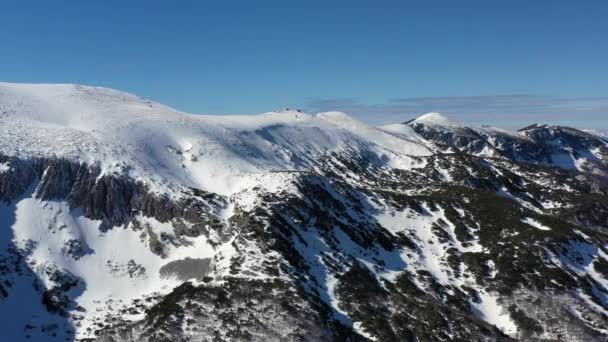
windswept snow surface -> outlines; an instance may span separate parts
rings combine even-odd
[[[432,112],[421,115],[411,122],[414,123],[422,123],[428,125],[433,125],[449,127],[460,127],[464,126],[461,123],[451,120],[445,116],[439,113],[435,112]]]
[[[76,85],[44,85],[0,83],[0,152],[6,155],[35,156],[61,156],[84,162],[100,162],[104,172],[127,171],[135,178],[151,182],[152,189],[166,192],[171,184],[181,184],[227,195],[239,191],[241,176],[276,170],[313,170],[317,159],[332,152],[348,151],[364,155],[373,154],[393,167],[411,167],[410,156],[425,156],[433,153],[429,148],[353,119],[345,114],[336,112],[309,114],[294,110],[286,110],[253,116],[216,116],[187,114],[139,97],[111,89]]]

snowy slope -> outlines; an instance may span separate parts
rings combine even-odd
[[[130,94],[104,88],[69,85],[0,84],[0,153],[7,155],[36,156],[56,155],[86,162],[100,162],[105,172],[128,169],[133,178],[151,180],[158,186],[167,181],[208,190],[227,195],[239,189],[235,177],[273,170],[296,170],[315,169],[314,161],[327,153],[349,150],[360,153],[374,153],[389,163],[400,164],[410,156],[423,156],[432,154],[428,148],[375,128],[340,113],[311,114],[293,110],[287,110],[252,116],[215,116],[186,114]]]
[[[187,114],[133,95],[109,89],[76,85],[44,85],[0,83],[0,155],[27,160],[34,158],[60,158],[101,167],[101,175],[126,175],[145,184],[155,193],[173,198],[184,196],[184,189],[195,188],[229,197],[234,194],[240,208],[253,205],[249,201],[259,201],[251,189],[262,187],[279,191],[288,176],[280,171],[314,171],[323,166],[320,161],[333,155],[360,157],[374,155],[381,166],[410,168],[420,164],[414,157],[431,155],[433,151],[421,143],[388,133],[337,112],[311,114],[293,110],[285,110],[253,116],[216,116]],[[77,338],[90,337],[96,323],[121,309],[132,300],[166,293],[181,283],[178,279],[161,277],[161,268],[175,261],[190,259],[230,259],[230,244],[212,246],[204,235],[191,238],[175,237],[174,222],[160,222],[150,217],[134,216],[139,226],[149,227],[149,231],[130,225],[100,232],[101,221],[87,218],[80,210],[72,208],[62,201],[46,201],[38,199],[32,190],[15,202],[14,207],[5,207],[7,213],[0,224],[10,226],[12,235],[8,235],[2,249],[7,251],[12,244],[26,256],[25,262],[35,275],[41,275],[51,269],[81,281],[77,287],[67,291],[73,299],[73,308],[83,308],[83,314],[75,314]],[[155,237],[167,239],[162,256],[152,252]],[[62,285],[53,277],[41,276],[41,286],[50,289]],[[219,217],[225,226],[233,214],[234,204],[224,207]],[[0,164],[0,172],[11,172],[12,166],[8,161]],[[35,317],[22,317],[20,321],[35,322]],[[28,279],[14,279],[21,288]],[[214,267],[224,268],[219,260]],[[141,318],[141,312],[130,318]]]
[[[206,243],[204,238],[192,239],[193,245],[189,247],[174,248],[166,259],[152,253],[146,244],[141,242],[141,234],[128,227],[124,229],[113,229],[103,233],[98,230],[99,223],[79,215],[78,211],[70,210],[65,203],[55,202],[43,202],[33,198],[27,198],[17,203],[13,227],[14,235],[13,239],[17,248],[26,249],[28,244],[35,246],[27,259],[29,265],[37,274],[44,274],[46,269],[58,268],[84,280],[85,288],[75,299],[76,304],[86,310],[76,336],[84,336],[94,320],[102,318],[105,314],[118,310],[121,306],[142,295],[168,291],[181,283],[178,279],[161,277],[159,271],[162,266],[174,260],[190,257],[196,259],[212,257],[216,251]],[[68,253],[66,241],[75,241],[94,252],[75,258]],[[140,222],[147,223],[156,230],[172,231],[171,225],[158,222],[151,218],[140,218]],[[53,283],[53,279],[43,277],[42,282],[47,286]]]
[[[407,123],[414,124],[421,124],[440,127],[447,128],[456,128],[460,127],[461,128],[466,126],[459,122],[454,121],[443,115],[437,112],[431,112],[422,115]]]
[[[136,96],[110,89],[75,85],[0,84],[0,313],[11,318],[0,322],[0,329],[10,341],[96,339],[103,341],[210,340],[349,340],[401,340],[413,334],[424,340],[498,340],[529,337],[555,339],[565,332],[594,338],[608,333],[599,323],[608,308],[608,257],[603,230],[608,216],[607,184],[600,172],[608,157],[605,140],[570,128],[538,126],[515,132],[489,127],[472,127],[431,112],[407,123],[373,127],[340,112],[308,113],[289,109],[252,116],[219,116],[187,114]],[[553,323],[563,315],[574,315],[568,322]],[[553,310],[539,310],[536,305],[551,303]],[[555,293],[564,299],[558,305],[551,301]],[[546,330],[538,330],[531,322],[539,321]]]

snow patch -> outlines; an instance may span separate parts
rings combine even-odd
[[[541,230],[545,230],[546,231],[551,230],[551,228],[544,225],[538,221],[532,218],[526,217],[525,217],[521,219],[521,223],[522,222],[529,225]]]
[[[1,163],[0,164],[0,173],[3,173],[9,171],[10,169],[11,168],[9,163],[7,162],[3,162]]]
[[[517,327],[506,310],[499,304],[496,296],[484,290],[477,290],[480,298],[480,303],[473,303],[474,308],[478,311],[478,316],[487,322],[496,326],[503,332],[511,337],[515,337],[517,333]]]

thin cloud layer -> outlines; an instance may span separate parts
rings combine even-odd
[[[373,124],[380,124],[394,122],[402,122],[428,112],[440,112],[456,120],[479,125],[491,125],[508,128],[519,128],[532,123],[545,123],[567,125],[584,128],[608,129],[608,96],[602,97],[559,97],[525,94],[505,95],[434,97],[416,97],[394,98],[380,104],[371,104],[363,103],[354,98],[311,99],[308,104],[309,109],[316,111],[324,111],[335,110],[347,112],[356,117]]]

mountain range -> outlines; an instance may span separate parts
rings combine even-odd
[[[290,109],[250,116],[191,115],[122,91],[90,86],[0,83],[0,328],[6,341],[514,341],[604,341],[608,339],[608,137],[600,133],[561,126],[537,124],[515,131],[462,124],[435,112],[401,123],[374,127],[340,112],[309,113]]]

